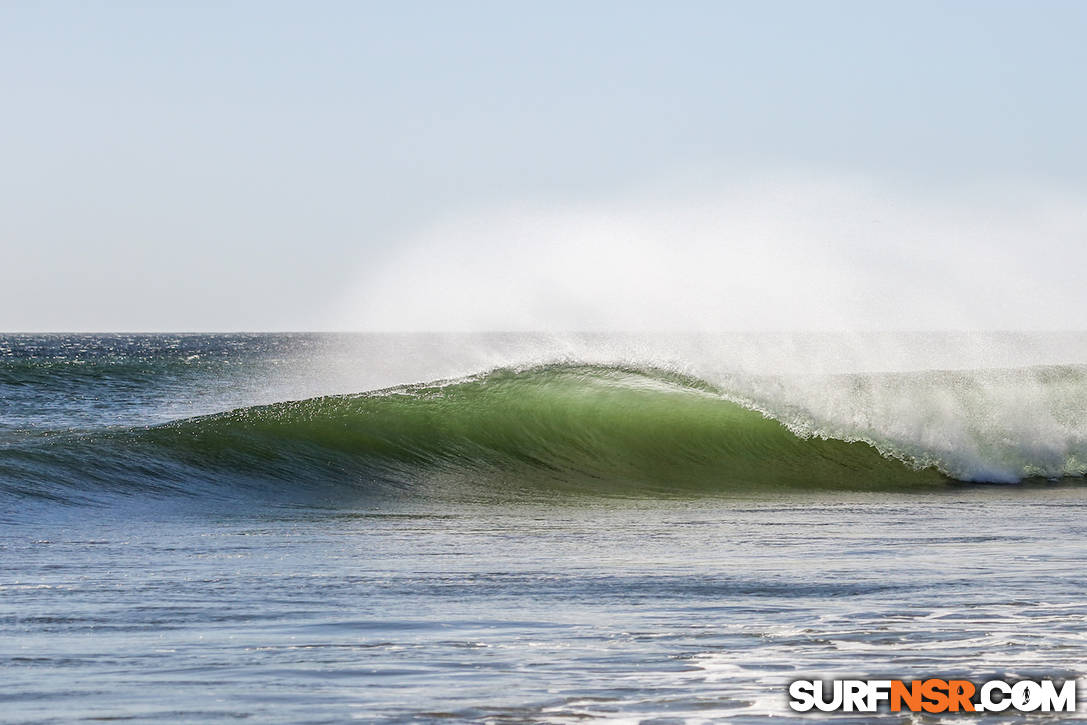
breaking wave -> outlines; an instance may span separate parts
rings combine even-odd
[[[997,440],[980,468],[977,449],[960,456],[946,435],[928,444],[913,430],[881,437],[878,427],[831,425],[795,407],[775,403],[768,384],[749,384],[744,392],[664,369],[580,364],[552,364],[523,369],[503,368],[462,379],[244,408],[155,426],[106,430],[29,433],[5,441],[0,449],[0,483],[8,494],[75,501],[104,491],[232,497],[255,488],[300,494],[342,489],[359,495],[505,497],[531,491],[596,493],[742,491],[787,489],[894,490],[948,485],[953,479],[1003,481],[1039,476],[1057,478],[1084,474],[1076,443],[1065,441],[1062,456],[1028,460],[1030,451]],[[895,388],[894,379],[881,381],[882,388]],[[864,390],[874,396],[871,379]]]

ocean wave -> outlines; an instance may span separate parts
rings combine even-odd
[[[256,490],[284,495],[327,495],[421,497],[515,497],[528,492],[634,493],[663,492],[742,492],[795,489],[910,490],[963,481],[1009,482],[1029,479],[1083,476],[1082,441],[1069,439],[1068,429],[1051,430],[1031,421],[1024,429],[1036,438],[1011,439],[1007,427],[977,427],[994,416],[991,390],[983,396],[977,388],[1000,378],[999,372],[959,379],[952,373],[877,377],[863,376],[785,384],[781,378],[716,381],[657,367],[569,362],[492,370],[465,378],[256,406],[151,426],[19,433],[0,442],[0,489],[12,495],[80,502],[105,492],[239,497]],[[1048,395],[1084,388],[1083,369],[1032,370],[1030,379],[1043,381]],[[866,414],[822,418],[811,410],[849,409],[843,401]],[[1021,373],[1004,386],[1022,396],[1027,389]],[[799,396],[815,406],[789,403]],[[1037,435],[1054,438],[1039,445]]]
[[[258,487],[313,491],[334,485],[364,494],[427,496],[505,496],[528,490],[594,492],[739,491],[798,488],[879,489],[940,485],[948,478],[933,466],[882,452],[868,442],[842,440],[794,430],[704,380],[660,369],[567,364],[499,369],[465,379],[399,387],[356,395],[322,397],[246,408],[149,427],[25,436],[0,448],[0,479],[9,493],[74,501],[89,495],[88,490],[229,496]]]

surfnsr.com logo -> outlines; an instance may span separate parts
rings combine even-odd
[[[909,681],[877,679],[796,680],[788,688],[790,709],[800,712],[815,710],[826,712],[875,712],[884,704],[892,712],[906,711],[934,713],[957,712],[1001,712],[1009,709],[1022,712],[1074,712],[1076,708],[1076,680],[1070,679],[1060,683],[1050,680],[1026,680],[1016,681],[990,680],[979,684],[966,680],[930,679]]]

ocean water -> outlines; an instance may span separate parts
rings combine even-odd
[[[847,677],[1069,678],[1087,671],[1087,522],[1087,334],[925,334],[875,335],[11,335],[0,340],[0,719],[13,722],[132,721],[388,722],[437,720],[495,722],[873,720],[871,715],[798,716],[787,707],[786,686],[793,679]],[[1042,719],[1005,713],[968,719],[988,722]]]

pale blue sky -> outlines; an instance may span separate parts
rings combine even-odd
[[[508,229],[511,209],[575,210],[683,203],[686,196],[709,198],[750,178],[850,179],[853,187],[880,188],[880,209],[917,210],[958,203],[964,211],[935,235],[966,226],[1018,189],[1040,190],[1032,214],[1053,195],[1068,219],[1049,251],[1070,266],[1085,261],[1076,195],[1087,186],[1087,2],[601,2],[191,3],[189,8],[155,3],[0,3],[0,252],[0,330],[161,330],[473,327],[448,319],[427,323],[424,288],[407,291],[417,310],[401,322],[387,304],[383,326],[365,309],[345,314],[343,298],[367,306],[357,288],[410,288],[403,249],[444,243],[434,229],[460,228],[456,250],[470,255],[475,243],[462,222],[500,212]],[[1069,298],[1012,318],[974,309],[965,317],[984,327],[1028,326],[1039,314],[1057,327],[1082,326],[1066,308],[1083,308],[1078,280],[1053,270]],[[484,315],[490,326],[575,326],[585,313],[552,315],[538,300],[516,320]],[[1023,259],[1039,241],[1005,234],[1001,242],[1010,260]],[[846,204],[839,220],[871,214],[871,200]],[[759,324],[788,328],[789,304]],[[925,327],[932,315],[919,313],[886,323]],[[828,255],[839,249],[824,223],[818,233]],[[730,329],[747,326],[726,317],[705,323]],[[626,325],[622,316],[606,315],[592,323]],[[879,318],[853,322],[879,327]],[[480,241],[493,256],[495,241]]]

